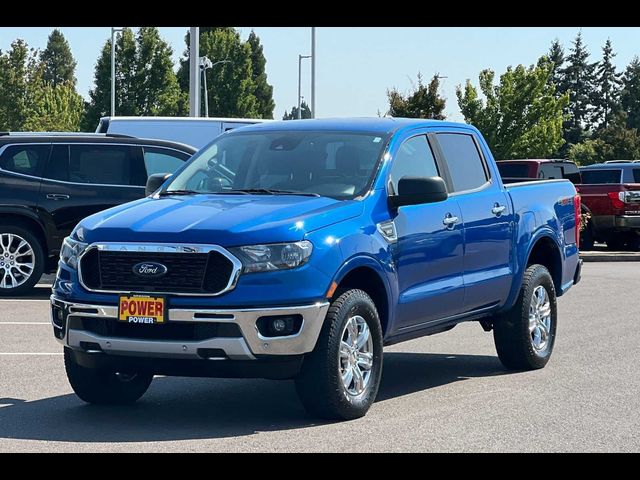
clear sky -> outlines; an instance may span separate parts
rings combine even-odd
[[[477,84],[478,73],[485,68],[493,68],[499,75],[510,65],[532,64],[547,51],[553,38],[559,38],[567,50],[579,29],[575,27],[480,27],[396,28],[374,27],[318,27],[317,32],[317,81],[316,92],[317,116],[374,116],[387,110],[386,88],[394,87],[407,92],[420,71],[427,81],[435,72],[448,78],[442,80],[443,92],[447,100],[446,113],[450,120],[462,120],[455,97],[455,87],[470,78]],[[253,28],[262,40],[267,61],[268,80],[274,87],[275,110],[273,118],[279,118],[297,102],[297,55],[310,53],[310,27],[238,27],[245,39]],[[109,27],[62,27],[62,31],[68,40],[78,64],[76,72],[79,92],[86,97],[93,83],[93,70],[101,48],[110,34]],[[581,30],[594,62],[600,58],[602,46],[609,36],[618,55],[615,60],[620,69],[624,68],[635,54],[640,55],[640,27],[588,27]],[[15,38],[23,38],[31,47],[44,48],[51,28],[31,27],[0,27],[0,49],[6,49]],[[173,46],[176,63],[185,49],[184,37],[188,27],[160,27],[161,35]],[[310,101],[310,63],[303,59],[303,96]]]

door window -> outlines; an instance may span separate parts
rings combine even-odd
[[[94,145],[70,145],[69,181],[77,183],[117,185],[136,185],[141,186],[146,183],[146,173],[142,162],[141,155],[136,155],[141,147],[122,145],[98,144]]]
[[[147,176],[159,173],[172,173],[182,166],[185,160],[189,159],[189,155],[181,152],[157,147],[144,147],[144,162]]]
[[[438,142],[444,155],[452,181],[454,191],[458,192],[470,190],[478,188],[488,181],[487,172],[472,135],[466,134],[441,133],[437,135]]]
[[[30,144],[28,145],[18,145],[8,146],[2,153],[0,157],[0,167],[4,170],[31,176],[39,176],[49,155],[51,144],[42,144],[38,145]]]
[[[424,177],[439,176],[439,174],[433,154],[427,140],[426,136],[422,135],[418,135],[407,140],[401,145],[393,161],[390,174],[390,179],[394,195],[398,193],[398,181],[405,176]]]

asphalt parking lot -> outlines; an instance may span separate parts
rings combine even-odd
[[[66,381],[60,347],[54,340],[48,318],[48,287],[42,284],[34,296],[20,300],[0,299],[0,452],[36,451],[207,451],[211,452],[292,451],[640,451],[640,378],[638,374],[640,335],[637,295],[640,282],[640,268],[636,262],[614,263],[585,263],[582,282],[560,300],[558,335],[553,358],[544,370],[512,374],[503,369],[496,356],[492,338],[475,323],[459,325],[452,331],[386,348],[384,374],[378,400],[365,418],[345,423],[319,423],[307,416],[297,400],[292,381],[156,378],[147,394],[133,407],[90,407],[75,397]]]

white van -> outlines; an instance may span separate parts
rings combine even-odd
[[[260,119],[221,118],[185,117],[137,117],[101,117],[95,133],[123,134],[141,138],[167,140],[187,144],[199,149],[211,141],[223,132],[247,125],[269,121]]]

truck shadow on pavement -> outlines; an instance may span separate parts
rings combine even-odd
[[[157,377],[144,397],[135,405],[126,407],[86,405],[72,393],[33,401],[0,397],[0,438],[74,442],[132,442],[165,441],[231,437],[251,435],[261,431],[276,431],[311,427],[328,423],[310,418],[297,399],[293,381],[206,379]],[[377,402],[386,402],[405,395],[434,388],[470,378],[508,374],[496,357],[488,356],[386,352],[385,367]],[[374,420],[376,405],[364,420]]]

